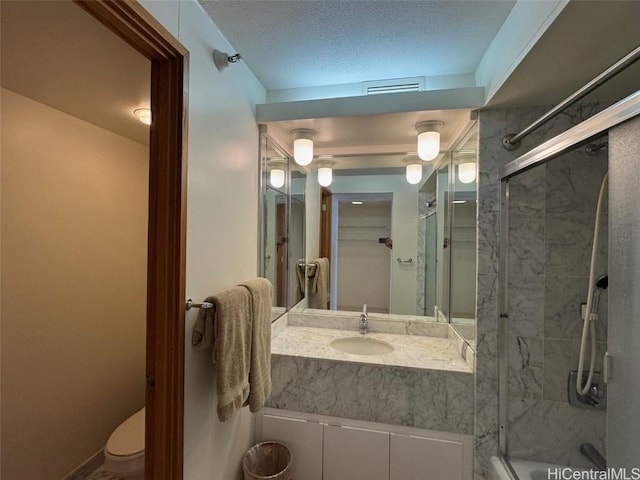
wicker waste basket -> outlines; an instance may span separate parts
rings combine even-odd
[[[267,441],[256,445],[250,448],[246,453],[243,459],[242,464],[244,475],[244,480],[290,480],[290,472],[292,455],[288,447],[281,443],[273,441]]]

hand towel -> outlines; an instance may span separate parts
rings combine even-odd
[[[315,267],[315,273],[311,280],[311,287],[308,301],[310,308],[323,309],[327,309],[329,300],[329,277],[330,273],[329,270],[330,266],[329,261],[326,257],[322,257],[311,262]]]
[[[212,347],[212,357],[216,367],[216,391],[218,399],[217,414],[220,421],[227,421],[236,410],[240,409],[248,399],[250,390],[249,379],[252,343],[252,300],[249,289],[238,286],[208,297],[206,301],[214,304],[213,308],[201,310],[192,333],[192,345],[198,349]]]
[[[271,321],[272,299],[272,286],[269,280],[262,278],[256,278],[241,284],[251,296],[252,315],[253,327],[252,325],[251,355],[249,375],[249,396],[245,404],[249,406],[251,412],[258,412],[262,407],[271,393]]]

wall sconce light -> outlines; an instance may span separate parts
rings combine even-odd
[[[302,166],[309,165],[313,159],[313,136],[317,133],[313,130],[307,129],[296,129],[291,132],[294,140],[294,159],[296,163]]]
[[[133,111],[134,114],[138,120],[147,125],[151,125],[152,121],[152,114],[151,109],[147,108],[138,108]]]
[[[421,181],[422,177],[422,164],[417,157],[413,156],[405,158],[406,168],[406,179],[408,183],[413,185],[417,184]]]
[[[321,186],[326,187],[330,186],[332,182],[332,167],[335,162],[331,161],[323,160],[318,161],[318,182]]]
[[[218,71],[222,72],[223,70],[227,68],[230,64],[239,62],[242,58],[240,54],[236,53],[232,55],[215,49],[213,52],[213,57],[214,63]]]
[[[418,132],[417,143],[417,150],[419,158],[425,161],[430,161],[436,158],[440,151],[440,130],[444,124],[439,121],[426,121],[415,124],[415,127]]]
[[[272,187],[276,188],[280,188],[284,186],[286,179],[286,175],[285,168],[286,164],[282,161],[278,160],[273,160],[268,163],[269,169],[269,182]]]
[[[467,184],[473,182],[476,178],[476,162],[468,162],[466,163],[462,163],[458,165],[458,177],[461,183]]]

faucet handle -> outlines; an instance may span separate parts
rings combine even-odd
[[[367,313],[367,305],[366,302],[363,306],[363,308],[362,313],[366,315]]]

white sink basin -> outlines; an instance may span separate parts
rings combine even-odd
[[[383,341],[368,337],[345,337],[331,341],[330,345],[335,349],[346,353],[358,355],[383,355],[394,351],[394,347],[388,343]]]

